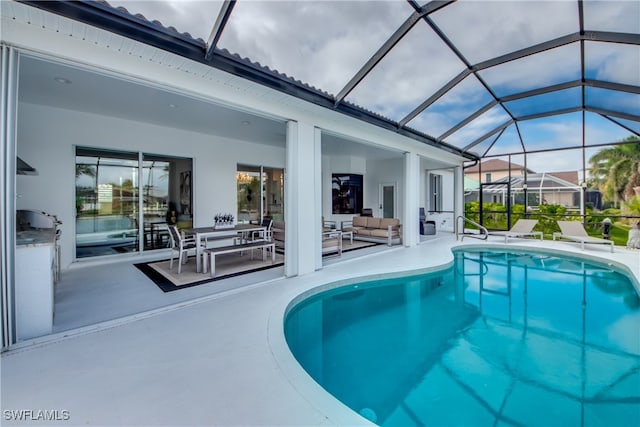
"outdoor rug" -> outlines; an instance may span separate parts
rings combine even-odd
[[[276,253],[275,262],[272,263],[270,253],[267,257],[267,261],[263,261],[261,251],[255,251],[253,261],[248,253],[241,255],[237,253],[225,254],[216,256],[216,277],[211,278],[209,273],[196,273],[196,262],[194,257],[189,257],[188,262],[182,265],[181,274],[177,273],[177,258],[174,258],[173,269],[169,270],[170,260],[166,260],[135,264],[135,266],[154,282],[163,292],[169,292],[250,273],[277,267],[285,264],[283,255]]]
[[[253,261],[248,253],[241,255],[236,253],[216,255],[216,277],[211,278],[209,273],[197,273],[195,258],[190,256],[187,263],[182,265],[181,274],[177,274],[177,258],[174,259],[173,269],[169,270],[170,260],[165,260],[135,264],[135,266],[157,285],[163,292],[169,292],[216,281],[273,268],[284,265],[284,255],[282,251],[276,249],[275,262],[271,262],[271,256],[267,254],[267,261],[263,261],[261,251],[255,251]],[[343,240],[343,253],[355,250],[380,245],[377,243],[354,240],[353,245],[347,240]],[[329,253],[322,256],[335,256],[335,253]]]
[[[365,248],[382,245],[384,245],[380,243],[355,240],[354,240],[352,245],[349,239],[343,239],[343,253]],[[284,252],[282,248],[276,247],[276,254],[283,254]],[[323,257],[330,256],[334,256],[337,254],[334,252],[330,252],[322,255]]]
[[[344,239],[342,244],[343,246],[342,251],[343,253],[374,246],[382,245],[381,243],[371,242],[356,240],[353,241],[353,244],[351,244],[349,239]],[[331,252],[327,254],[323,254],[323,256],[329,256],[333,254]]]

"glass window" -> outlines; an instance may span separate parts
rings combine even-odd
[[[356,73],[410,15],[414,11],[407,2],[335,2],[315,1],[282,2],[276,1],[253,2],[238,1],[235,6],[228,23],[220,39],[219,46],[254,61],[335,95],[341,90]]]
[[[496,57],[565,35],[577,32],[579,28],[577,2],[559,1],[555,2],[499,1],[494,2],[482,1],[461,1],[450,5],[431,15],[434,21],[472,64]]]
[[[76,155],[76,257],[81,258],[139,251],[142,240],[143,250],[162,249],[169,246],[168,224],[176,224],[180,227],[192,227],[191,198],[191,181],[192,159],[143,154],[143,161],[139,162],[139,153],[115,151],[77,147]],[[142,224],[140,225],[140,213],[142,213]]]
[[[168,248],[170,244],[168,225],[176,225],[180,228],[188,228],[192,226],[192,160],[187,158],[178,158],[144,153],[142,167],[142,198],[143,206],[144,250]]]
[[[263,167],[261,166],[238,165],[236,174],[237,188],[237,213],[238,223],[260,222],[263,218],[267,217],[276,220],[284,220],[284,169]]]
[[[138,251],[138,215],[139,210],[138,195],[138,153],[132,153],[103,151],[78,148],[76,152],[76,257],[79,258]]]
[[[261,221],[261,167],[238,165],[238,169],[236,174],[237,188],[237,217],[239,223],[257,222]]]
[[[284,169],[267,168],[263,168],[264,192],[265,205],[263,209],[264,213],[263,215],[274,220],[284,220]]]
[[[441,212],[443,208],[442,205],[442,175],[430,173],[430,211]]]

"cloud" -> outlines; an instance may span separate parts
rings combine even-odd
[[[338,93],[394,31],[409,17],[413,10],[406,2],[366,2],[358,1],[332,2],[318,1],[280,2],[276,1],[260,2],[238,1],[218,46],[261,63],[297,79],[334,94]]]
[[[480,116],[464,127],[453,134],[444,141],[463,147],[473,142],[488,132],[508,121],[511,118],[505,113],[503,108],[499,106],[496,106],[491,109]]]
[[[517,60],[506,63],[484,70],[479,73],[482,78],[495,89],[498,96],[504,96],[532,89],[580,79],[581,75],[580,62],[580,46],[578,42]]]
[[[457,46],[465,57],[473,64],[568,34],[577,32],[579,28],[577,2],[561,1],[550,2],[532,1],[459,1],[433,14],[433,20]]]
[[[608,31],[617,32],[636,33],[640,32],[640,2],[633,0],[615,1],[613,0],[599,1],[588,0],[584,2],[584,16],[585,30],[598,31]]]
[[[387,1],[256,1],[242,0],[237,2],[218,46],[262,64],[335,95],[410,15],[414,10],[405,0]],[[431,15],[436,23],[471,62],[475,63],[564,35],[578,32],[577,1],[458,1]],[[346,99],[395,120],[401,119],[464,69],[464,65],[423,20],[418,23],[353,91]],[[580,43],[568,45],[481,71],[480,76],[501,96],[580,78]],[[158,19],[164,25],[207,40],[223,1],[121,1],[109,1],[114,6],[124,6],[132,13],[140,13],[150,20]],[[436,138],[493,99],[474,76],[470,76],[408,124]],[[640,86],[640,47],[597,42],[586,42],[586,77]],[[633,33],[640,32],[640,3],[636,1],[589,1],[584,2],[586,30],[619,31]],[[566,146],[581,141],[581,123],[565,116],[559,119],[547,118],[521,125],[522,129],[535,129],[522,136],[529,147]],[[448,139],[457,146],[464,146],[509,119],[499,108],[493,108]],[[619,111],[639,111],[638,95],[587,88],[587,101]],[[589,126],[587,143],[613,140],[610,136],[619,134],[601,122]],[[491,152],[519,150],[520,143],[514,131],[507,129]]]
[[[358,86],[347,99],[397,120],[402,118],[464,69],[464,65],[424,22],[418,22],[414,27]]]
[[[640,46],[599,42],[587,42],[585,45],[585,60],[586,74],[587,78],[633,85],[640,86]],[[640,20],[640,13],[637,18]]]
[[[582,152],[581,148],[576,150],[565,150],[561,152],[547,152],[531,154],[527,156],[527,167],[532,170],[538,173],[547,172],[582,171]]]
[[[123,6],[132,14],[141,13],[148,21],[158,20],[166,27],[172,26],[181,33],[188,32],[193,38],[202,38],[206,43],[220,10],[223,0],[206,1],[198,0],[151,1],[137,0],[108,0],[109,4],[115,7]]]

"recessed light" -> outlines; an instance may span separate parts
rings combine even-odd
[[[241,124],[246,126],[250,125],[250,122],[246,120],[243,120],[241,123]]]
[[[62,77],[55,77],[54,80],[59,83],[64,84],[70,84],[71,82],[70,80]]]
[[[175,104],[171,103],[167,105],[171,108],[176,108],[177,106]]]

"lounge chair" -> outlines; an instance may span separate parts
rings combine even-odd
[[[553,233],[553,240],[556,240],[556,237],[572,241],[581,243],[581,249],[584,250],[584,244],[609,244],[611,247],[611,252],[614,253],[614,242],[610,240],[589,236],[580,222],[576,221],[556,221],[562,231]]]
[[[509,231],[491,231],[487,234],[491,235],[495,235],[504,236],[506,244],[509,237],[520,238],[530,236],[534,237],[539,236],[541,241],[543,238],[543,233],[538,231],[532,231],[538,221],[530,219],[519,219],[512,227]]]

